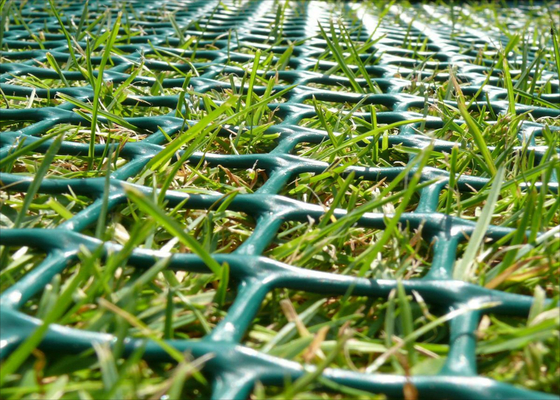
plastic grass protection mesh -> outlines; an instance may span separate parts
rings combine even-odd
[[[477,368],[477,328],[484,315],[528,317],[534,299],[531,293],[519,294],[490,288],[457,276],[457,260],[477,228],[476,217],[449,213],[440,203],[451,185],[455,196],[488,196],[494,176],[501,175],[492,164],[460,175],[449,171],[449,158],[458,151],[469,151],[485,162],[485,151],[529,154],[533,163],[558,151],[542,141],[545,135],[557,135],[558,128],[547,122],[560,116],[559,81],[552,62],[536,61],[545,90],[534,103],[519,95],[512,104],[504,73],[514,74],[519,65],[535,61],[539,50],[530,46],[523,57],[512,52],[504,59],[496,56],[510,41],[501,31],[479,30],[452,22],[448,7],[418,4],[404,10],[394,5],[386,10],[391,19],[378,19],[381,11],[349,3],[249,1],[245,2],[183,1],[90,1],[85,18],[83,2],[69,1],[57,5],[58,16],[43,2],[25,2],[9,15],[9,29],[3,31],[0,78],[4,106],[0,111],[3,202],[14,196],[66,195],[82,205],[78,212],[42,226],[41,209],[17,217],[1,230],[2,264],[7,260],[7,250],[47,254],[1,293],[1,357],[6,360],[32,334],[42,351],[76,355],[104,342],[122,346],[123,356],[142,348],[142,358],[151,362],[175,362],[173,349],[197,359],[205,356],[202,371],[211,381],[213,399],[247,398],[258,382],[267,387],[287,387],[318,372],[317,385],[336,393],[352,389],[399,398],[557,398],[479,375]],[[399,363],[411,340],[393,341],[363,368],[347,369],[294,361],[292,356],[246,345],[247,332],[272,294],[284,289],[299,293],[316,293],[348,305],[356,296],[395,305],[405,292],[413,306],[429,307],[447,328],[441,343],[449,348],[439,374],[383,374],[385,362]],[[102,260],[121,253],[121,274],[140,274],[154,267],[227,282],[229,272],[229,307],[203,337],[176,336],[162,340],[140,334],[122,338],[117,331],[82,329],[54,319],[46,324],[25,305],[86,259],[87,252]],[[176,235],[167,236],[168,247],[138,246],[131,237],[119,241],[114,225],[126,206],[128,218],[137,218],[149,200],[174,213],[200,210],[203,219],[183,225],[193,240],[214,213],[236,213],[254,222],[250,233],[231,246],[212,252],[212,263],[196,245],[178,248]],[[383,259],[370,250],[388,227],[417,233],[416,241],[430,249],[430,259],[410,275],[383,276],[372,272]],[[330,242],[321,245],[335,254],[322,259],[323,268],[315,268],[311,258],[297,253],[281,258],[282,236],[321,244],[320,232],[342,237],[349,229],[378,232],[349,263],[358,269],[328,268],[339,249]],[[454,126],[471,133],[484,117],[487,125],[501,124],[515,135],[515,146],[482,148],[471,136],[434,137]],[[518,188],[556,194],[559,183],[555,172],[521,181]],[[490,224],[483,235],[487,243],[508,242],[517,230]],[[374,195],[387,188],[386,197],[404,190],[408,205],[389,207]],[[367,184],[373,199],[360,203],[347,198],[344,191]],[[332,193],[313,193],[313,183],[324,181],[339,185]],[[539,12],[537,5],[508,11],[513,25],[519,15]],[[26,152],[36,155],[33,163],[18,166],[17,161]],[[358,318],[383,318],[385,311],[380,308]],[[461,106],[480,115],[465,121]],[[87,294],[75,291],[73,304],[79,304]],[[52,163],[48,173],[40,173],[43,160]],[[433,94],[442,89],[448,96],[439,102]],[[447,111],[447,121],[434,111],[438,107]],[[126,309],[116,296],[106,299]],[[465,100],[449,95],[461,89]],[[542,235],[526,233],[536,243]],[[112,45],[110,57],[102,49]]]

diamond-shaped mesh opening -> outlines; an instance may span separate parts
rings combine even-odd
[[[350,327],[356,331],[357,336],[347,343],[346,349],[340,353],[336,361],[344,369],[364,370],[378,355],[383,353],[387,345],[398,339],[403,333],[402,317],[398,317],[393,321],[387,322],[384,315],[388,307],[395,307],[397,314],[401,311],[398,304],[391,304],[383,300],[374,300],[368,297],[352,296],[345,298],[341,296],[328,297],[297,291],[277,290],[269,295],[264,301],[263,308],[255,318],[255,322],[246,340],[249,346],[267,353],[302,362],[320,363],[324,356],[323,352],[327,352],[335,346],[341,327]],[[444,325],[427,331],[417,342],[414,357],[419,358],[419,362],[434,358],[445,357],[448,349],[446,338],[449,332],[448,327]],[[411,299],[410,312],[416,326],[424,326],[429,319],[438,315],[438,310],[430,310],[425,303],[418,303]],[[315,334],[324,328],[329,328],[318,351],[314,354],[306,351]],[[385,372],[402,373],[402,364],[395,359],[382,365],[381,369]],[[388,339],[386,328],[393,332],[392,338]],[[294,315],[298,315],[298,323],[293,319]]]
[[[345,224],[339,224],[339,228],[327,235],[316,227],[316,223],[290,222],[282,225],[275,239],[264,254],[273,259],[300,267],[343,275],[358,276],[382,279],[418,279],[426,274],[432,261],[432,244],[422,239],[422,227],[415,229],[409,226],[404,226],[397,231],[380,251],[373,255],[367,251],[383,237],[383,230],[370,227],[356,226],[349,227]],[[385,208],[379,213],[389,215],[395,210]],[[378,221],[383,217],[378,216]]]

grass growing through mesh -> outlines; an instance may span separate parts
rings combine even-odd
[[[416,210],[421,182],[368,181],[344,172],[345,167],[405,167],[413,160],[457,175],[440,193],[437,211],[477,222],[471,241],[460,244],[454,277],[488,288],[534,296],[535,304],[528,319],[484,315],[478,330],[477,360],[480,375],[547,393],[558,393],[558,309],[544,304],[544,297],[558,301],[560,201],[556,193],[534,182],[556,182],[559,174],[557,117],[540,117],[530,110],[516,116],[516,105],[538,106],[553,114],[559,106],[550,96],[558,86],[550,75],[559,65],[558,38],[533,28],[550,22],[543,8],[523,10],[527,13],[510,33],[511,13],[495,4],[470,4],[453,16],[451,36],[461,43],[459,50],[473,65],[490,67],[486,78],[476,84],[462,80],[449,66],[437,61],[427,39],[406,25],[392,31],[397,13],[383,12],[378,35],[363,39],[363,31],[348,24],[355,17],[347,6],[343,20],[326,21],[316,30],[317,60],[308,70],[348,80],[344,90],[365,95],[381,91],[366,67],[382,62],[384,54],[401,57],[390,62],[399,69],[392,76],[410,81],[403,91],[429,101],[432,106],[412,107],[405,123],[377,123],[390,108],[384,106],[309,99],[305,104],[312,115],[299,124],[326,133],[322,144],[300,142],[291,154],[341,167],[320,174],[298,173],[279,194],[324,207],[326,216],[316,222],[285,222],[264,255],[303,268],[382,279],[410,279],[422,277],[430,268],[433,245],[422,237],[422,229],[388,220],[384,231],[355,226],[353,218],[366,210],[393,215]],[[186,160],[196,152],[219,154],[266,154],[278,145],[279,135],[266,130],[283,119],[275,117],[274,106],[285,101],[293,87],[270,73],[294,70],[289,64],[294,49],[261,51],[246,45],[229,64],[239,72],[213,74],[223,85],[200,92],[188,82],[207,72],[212,61],[195,53],[218,44],[202,44],[201,36],[183,36],[180,14],[156,11],[140,15],[125,5],[120,19],[108,12],[97,14],[85,7],[79,25],[37,35],[25,26],[31,44],[50,49],[53,44],[43,35],[53,34],[70,45],[71,57],[63,60],[46,55],[37,64],[58,74],[59,80],[18,76],[8,83],[52,91],[48,98],[1,95],[4,108],[23,109],[69,105],[87,122],[82,126],[61,124],[38,135],[88,145],[90,150],[79,156],[56,156],[54,150],[40,153],[24,141],[1,164],[2,171],[36,176],[28,194],[1,192],[1,228],[53,228],[83,212],[93,199],[72,193],[56,195],[35,193],[41,179],[100,177],[125,165],[126,159],[92,156],[93,145],[113,143],[122,146],[159,134],[165,148],[128,182],[161,189],[232,197],[237,193],[253,193],[271,177],[258,166],[237,169]],[[207,211],[167,206],[162,195],[149,199],[131,191],[127,202],[109,210],[102,231],[91,225],[82,233],[125,246],[101,262],[97,254],[82,250],[79,262],[53,278],[48,287],[21,308],[27,315],[79,329],[117,334],[115,347],[98,346],[77,356],[54,357],[35,348],[39,333],[5,362],[0,397],[8,399],[37,398],[209,398],[211,385],[197,372],[208,358],[194,360],[164,345],[163,339],[197,340],[210,332],[225,316],[237,293],[224,265],[211,261],[211,253],[233,253],[252,233],[256,222],[249,216],[219,206]],[[447,313],[428,305],[418,294],[406,295],[400,287],[387,300],[355,296],[327,297],[282,289],[269,293],[242,343],[267,354],[318,366],[406,375],[435,375],[447,359],[448,347]],[[346,398],[372,398],[369,394],[334,384],[313,373],[280,389],[256,386],[251,398],[340,398],[324,387],[340,392]],[[133,247],[176,253],[193,253],[206,260],[212,273],[202,274],[168,270],[164,260],[143,271],[127,263]],[[1,292],[39,265],[45,255],[30,248],[2,248]],[[124,337],[151,338],[174,358],[176,363],[148,363],[142,360],[143,347],[127,358],[121,354]],[[419,135],[458,144],[455,148],[420,150],[402,145],[390,145],[387,138],[413,122]],[[140,131],[128,118],[163,115],[182,121],[181,130]],[[137,22],[162,20],[171,23],[179,50],[150,42],[156,28],[140,29]],[[466,28],[483,29],[494,24],[509,38],[504,48],[469,41]],[[270,14],[275,24],[267,42],[285,44],[289,7],[278,5]],[[397,5],[403,11],[416,13],[419,22],[434,23],[434,12],[444,22],[446,6],[410,9]],[[530,138],[518,138],[523,122],[543,125],[534,140],[548,149],[537,153]],[[489,243],[482,236],[489,224],[516,229],[504,239]],[[123,59],[128,59],[127,80],[115,82],[98,73],[116,68]],[[484,188],[458,189],[460,176],[489,178]],[[54,93],[57,88],[90,85],[89,98]],[[132,56],[124,47],[133,40],[144,45],[145,53]],[[236,15],[237,5],[217,7],[221,19]],[[338,93],[342,86],[311,83],[304,85]],[[442,119],[441,128],[425,128],[426,116]],[[329,211],[336,208],[349,210],[349,218],[335,219]],[[46,10],[64,24],[64,8],[53,7]],[[6,2],[5,14],[20,15],[15,2]],[[2,121],[2,130],[24,129],[20,123]],[[157,96],[173,96],[172,104],[156,105]],[[501,113],[490,106],[496,100],[504,101]],[[69,79],[69,72],[82,72],[80,80]],[[402,395],[414,399],[414,387]]]

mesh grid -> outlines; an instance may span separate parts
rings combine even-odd
[[[196,357],[214,353],[203,369],[213,380],[213,398],[246,398],[257,381],[276,386],[303,376],[310,368],[245,347],[242,340],[267,294],[277,287],[329,295],[351,295],[386,298],[398,286],[395,279],[370,279],[305,269],[263,257],[284,222],[320,220],[326,212],[324,207],[288,197],[283,190],[302,173],[322,174],[333,164],[296,154],[301,143],[322,144],[330,138],[327,132],[302,126],[303,120],[317,115],[309,100],[385,107],[376,117],[379,124],[402,123],[386,139],[388,146],[402,145],[421,150],[432,144],[437,151],[450,153],[457,142],[434,139],[420,131],[445,127],[442,119],[414,111],[425,106],[427,98],[406,93],[412,83],[430,77],[436,69],[456,68],[457,79],[467,84],[462,91],[469,97],[484,87],[470,107],[488,106],[496,116],[508,111],[507,90],[500,86],[500,74],[487,65],[475,65],[476,50],[468,54],[461,50],[464,43],[495,50],[508,39],[497,35],[492,37],[466,27],[450,40],[450,25],[429,26],[413,18],[410,12],[400,14],[401,26],[379,25],[375,15],[354,9],[352,5],[302,1],[288,9],[281,33],[268,29],[276,14],[275,1],[232,2],[226,5],[208,1],[174,2],[131,1],[119,4],[101,1],[90,4],[90,13],[101,14],[109,7],[114,16],[121,6],[130,8],[135,30],[143,33],[116,47],[121,53],[104,72],[104,79],[116,86],[131,77],[130,69],[142,61],[152,69],[171,74],[158,82],[168,94],[149,95],[158,78],[136,76],[132,83],[147,95],[124,99],[123,105],[172,108],[170,113],[124,118],[137,128],[138,140],[110,146],[124,162],[106,179],[102,176],[43,180],[37,192],[57,194],[70,192],[93,200],[82,212],[52,229],[3,229],[1,240],[2,246],[39,248],[48,254],[44,261],[1,295],[1,356],[6,357],[42,323],[20,311],[25,303],[43,290],[53,277],[78,262],[81,245],[93,251],[101,245],[106,253],[123,249],[113,241],[104,243],[80,232],[97,223],[105,205],[110,211],[127,201],[126,187],[133,187],[150,197],[155,189],[126,181],[142,172],[148,163],[166,147],[167,135],[174,137],[185,131],[185,122],[175,114],[184,78],[173,72],[192,70],[188,63],[169,63],[157,59],[163,53],[191,60],[201,75],[191,77],[189,84],[199,93],[231,91],[232,82],[221,77],[246,74],[241,66],[253,63],[253,49],[270,50],[272,33],[280,36],[272,50],[279,58],[293,41],[298,44],[283,71],[259,71],[261,76],[280,79],[275,92],[297,84],[272,105],[275,122],[265,133],[277,135],[272,149],[265,153],[243,154],[193,153],[186,162],[231,168],[264,169],[268,179],[253,193],[236,195],[227,208],[252,216],[257,223],[251,236],[230,254],[213,254],[218,263],[227,263],[238,286],[236,297],[225,318],[203,340],[170,340],[171,345]],[[425,277],[402,281],[406,293],[418,292],[428,303],[455,311],[467,305],[474,310],[459,314],[450,321],[448,361],[438,375],[405,377],[326,368],[321,374],[335,383],[400,398],[409,378],[423,398],[549,398],[545,395],[477,376],[475,331],[484,312],[527,317],[533,297],[503,292],[452,279],[458,245],[473,233],[475,222],[439,212],[437,207],[441,192],[449,182],[449,173],[443,169],[424,167],[419,182],[426,183],[415,211],[402,213],[399,222],[417,229],[422,227],[423,241],[434,243],[432,264]],[[61,64],[69,59],[67,42],[55,17],[45,12],[41,3],[28,2],[20,11],[30,30],[19,24],[4,33],[3,41],[10,51],[1,52],[0,79],[2,91],[8,95],[48,99],[46,105],[35,109],[1,109],[1,120],[14,122],[0,137],[2,159],[12,153],[25,137],[25,145],[37,143],[36,152],[46,154],[53,140],[40,140],[46,132],[63,124],[88,126],[89,122],[71,102],[53,104],[56,94],[66,94],[84,102],[93,102],[94,92],[79,72],[63,71],[66,81],[57,88],[37,89],[20,85],[13,78],[32,75],[40,79],[60,79],[59,73],[45,67],[48,52]],[[320,36],[317,21],[327,26],[333,15],[341,15],[356,42],[384,34],[365,54],[370,57],[366,69],[379,93],[373,93],[365,78],[355,80],[364,91],[358,94],[349,77],[327,73],[337,62],[320,59],[328,45]],[[112,335],[50,325],[41,345],[45,349],[72,354],[90,348],[94,342],[115,340]],[[224,201],[223,194],[189,194],[170,189],[164,194],[168,206],[206,210]],[[550,149],[538,143],[545,125],[538,121],[520,123],[516,151],[530,151],[539,159]],[[346,166],[340,174],[343,178],[351,174],[368,182],[393,181],[407,166],[376,167]],[[161,6],[174,13],[175,23],[187,37],[201,37],[196,51],[183,51],[173,23],[152,16]],[[201,259],[194,254],[173,254],[169,269],[209,273]],[[34,177],[4,172],[0,177],[5,192],[28,192]],[[168,255],[161,252],[135,248],[127,263],[143,270]],[[483,190],[490,180],[486,177],[462,175],[457,178],[458,189],[465,192]],[[386,214],[370,211],[356,218],[356,226],[383,229],[387,222]],[[516,104],[517,114],[529,112],[536,118],[560,117],[558,109]],[[57,154],[83,157],[89,152],[89,144],[64,140]],[[148,343],[144,358],[164,362],[170,355],[153,342]],[[78,22],[82,12],[82,2],[71,2],[63,9],[64,15]],[[500,240],[515,230],[491,225],[485,234],[490,240]],[[417,10],[441,19],[446,11],[434,6],[415,6]],[[425,44],[423,52],[397,47],[406,39]],[[248,127],[224,126],[218,136],[240,135]],[[558,75],[544,70],[542,77],[558,93]],[[449,72],[434,74],[434,87],[449,81]],[[94,156],[103,159],[108,147],[100,142],[94,146]],[[558,178],[554,174],[546,184],[551,192],[558,193]],[[125,351],[132,352],[143,340],[128,338]],[[43,31],[43,49],[32,39],[31,31]],[[549,103],[560,103],[559,95],[541,95]],[[337,208],[332,215],[339,220],[350,212]],[[481,311],[475,307],[486,302],[494,305]],[[354,113],[371,123],[370,113]],[[263,94],[267,88],[256,85],[254,93]],[[236,91],[242,90],[241,82],[233,81]],[[425,122],[406,122],[425,117]],[[98,66],[102,57],[91,60]]]

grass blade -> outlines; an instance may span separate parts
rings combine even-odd
[[[465,102],[465,98],[454,76],[452,74],[451,79],[452,83],[455,88],[457,95],[457,102],[458,108],[469,129],[470,132],[476,145],[482,154],[488,168],[493,176],[497,173],[496,168],[490,152],[488,148],[485,140],[476,122],[469,113]]]
[[[189,248],[202,259],[210,270],[219,277],[221,273],[222,268],[202,246],[198,242],[194,237],[185,232],[183,227],[170,217],[154,203],[137,190],[131,187],[126,187],[126,194],[142,211],[151,216],[165,229],[171,234],[178,237],[179,241]]]
[[[504,80],[507,91],[508,99],[508,112],[512,118],[516,115],[516,110],[515,93],[513,87],[511,75],[510,73],[508,61],[504,58],[503,64],[504,76]]]
[[[103,110],[97,109],[97,116],[101,116],[112,122],[117,124],[125,128],[133,130],[137,130],[138,128],[128,122],[123,118],[109,112]],[[66,101],[78,107],[91,113],[91,117],[90,121],[93,125],[93,113],[95,107],[80,100],[74,98],[68,95],[62,93],[58,93],[57,96]]]
[[[159,153],[147,164],[147,168],[155,169],[170,160],[176,152],[185,144],[189,141],[193,139],[203,131],[208,131],[217,125],[216,119],[223,114],[227,110],[231,108],[237,99],[237,97],[232,96],[219,107],[211,112],[205,117],[197,123],[189,128],[185,133],[179,136],[169,143],[165,149]]]
[[[492,217],[501,189],[505,173],[505,169],[501,166],[497,172],[486,202],[472,235],[469,240],[464,256],[455,267],[453,273],[453,278],[459,280],[470,281],[471,277],[471,268],[474,263],[477,253],[485,237],[485,234],[491,222]]]
[[[23,219],[27,214],[28,209],[33,201],[35,195],[38,191],[41,184],[48,171],[51,164],[59,149],[63,139],[62,135],[55,139],[49,148],[41,164],[36,172],[32,182],[27,192],[21,209],[18,214],[14,224],[14,228],[18,228],[23,221]]]
[[[555,21],[554,20],[551,13],[551,29],[550,29],[554,50],[555,60],[557,71],[557,80],[560,76],[560,38],[557,31],[553,21]]]
[[[334,25],[331,20],[330,29],[331,37],[327,34],[321,24],[322,23],[318,23],[323,39],[327,42],[327,45],[331,51],[337,62],[340,68],[349,80],[353,88],[359,93],[363,94],[364,92],[363,88],[357,83],[355,74],[351,71],[347,64],[341,47],[337,40]]]
[[[367,367],[365,371],[367,373],[373,373],[390,357],[397,353],[397,351],[406,345],[412,342],[424,334],[448,321],[472,311],[494,307],[500,303],[494,302],[489,302],[487,303],[477,304],[470,306],[464,306],[454,310],[430,322],[408,335],[404,337],[402,341],[398,343],[376,359],[373,364]]]
[[[103,76],[106,65],[110,57],[111,51],[114,44],[115,43],[120,26],[120,22],[122,17],[122,12],[119,12],[116,20],[108,40],[103,50],[103,54],[101,62],[99,66],[97,78],[93,75],[92,76],[95,82],[91,127],[89,150],[89,155],[90,159],[89,164],[90,169],[94,161],[94,155],[95,137],[97,130],[97,120],[100,107],[100,98],[104,83]]]

